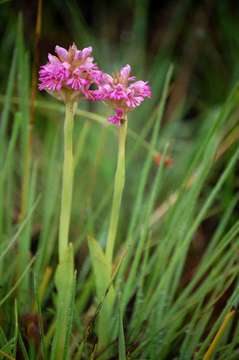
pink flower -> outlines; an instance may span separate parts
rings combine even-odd
[[[121,125],[121,121],[124,115],[124,113],[122,109],[118,108],[116,108],[115,111],[115,115],[114,115],[108,117],[108,121],[113,124],[114,124],[119,127]]]
[[[96,97],[108,103],[115,111],[115,115],[110,116],[108,119],[109,122],[120,126],[122,120],[129,111],[131,111],[137,107],[143,102],[145,98],[151,97],[151,91],[150,87],[147,82],[141,81],[134,81],[137,79],[133,76],[130,76],[131,70],[130,65],[126,65],[116,74],[112,76],[107,74],[103,74],[101,78],[101,83],[99,84],[99,88],[96,92]]]
[[[78,50],[75,44],[74,44],[67,50],[62,47],[58,46],[55,47],[56,56],[49,54],[48,57],[48,63],[40,68],[39,75],[39,89],[47,91],[58,98],[64,101],[71,99],[72,100],[77,100],[81,95],[93,100],[97,99],[98,93],[94,94],[95,90],[91,89],[92,85],[101,83],[102,73],[94,62],[92,55],[91,57],[92,50],[91,46],[82,50]]]

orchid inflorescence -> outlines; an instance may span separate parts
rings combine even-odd
[[[98,66],[94,62],[92,55],[92,47],[87,47],[82,50],[78,50],[75,43],[67,50],[59,46],[55,47],[56,56],[48,54],[48,63],[42,66],[39,72],[39,78],[40,82],[39,87],[40,90],[45,90],[57,98],[65,102],[72,101],[77,101],[84,96],[87,100],[98,101],[102,101],[106,103],[114,109],[115,114],[108,117],[109,122],[119,126],[129,111],[131,111],[137,107],[147,98],[151,97],[151,90],[147,82],[141,81],[136,81],[135,76],[131,76],[131,69],[130,65],[126,65],[117,73],[112,76],[100,70]]]

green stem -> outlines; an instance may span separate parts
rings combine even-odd
[[[118,157],[118,161],[115,176],[113,199],[108,235],[106,247],[106,255],[111,265],[112,260],[115,242],[116,237],[120,211],[122,196],[123,191],[125,182],[125,149],[127,133],[127,118],[119,128],[119,134]]]
[[[74,168],[73,153],[73,131],[75,107],[75,103],[66,101],[64,129],[64,156],[62,180],[62,192],[60,217],[59,236],[59,264],[58,264],[55,276],[55,283],[57,290],[57,310],[55,334],[51,351],[51,360],[64,360],[68,358],[69,341],[72,327],[73,305],[75,290],[74,257],[73,248],[71,242],[68,246],[69,231],[71,212],[73,181]]]
[[[72,200],[73,178],[74,167],[73,160],[73,142],[72,138],[73,132],[74,112],[75,104],[72,102],[67,102],[65,110],[64,135],[64,161],[63,166],[62,187],[61,210],[60,216],[59,237],[59,258],[60,262],[62,261],[66,252],[68,244],[69,228],[70,223],[71,207]]]

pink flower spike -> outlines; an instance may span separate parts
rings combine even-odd
[[[92,90],[91,86],[99,84],[102,80],[102,73],[94,62],[92,55],[92,47],[88,47],[82,50],[78,50],[75,44],[72,44],[68,50],[58,45],[55,48],[56,56],[54,55],[48,54],[48,63],[40,68],[39,75],[39,89],[48,91],[54,96],[64,101],[68,101],[70,100],[75,101],[82,97],[93,100],[99,97],[98,89]],[[96,91],[96,95],[94,95],[94,91]]]
[[[147,82],[141,81],[143,80],[136,81],[135,76],[130,76],[131,70],[130,64],[123,67],[119,72],[112,76],[105,74],[102,75],[100,84],[97,92],[99,97],[110,106],[115,110],[116,114],[109,117],[108,121],[118,126],[120,126],[122,118],[128,113],[140,105],[145,99],[152,96],[150,87]]]

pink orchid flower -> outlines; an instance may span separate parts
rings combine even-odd
[[[73,100],[78,100],[82,95],[89,99],[95,100],[94,91],[91,89],[92,85],[97,84],[101,81],[102,73],[94,62],[92,55],[92,47],[87,47],[82,50],[78,50],[75,44],[74,44],[67,50],[62,47],[56,45],[55,50],[56,56],[49,54],[48,57],[48,63],[42,66],[41,67],[39,73],[39,89],[48,91],[51,94],[59,99],[64,101]]]
[[[116,74],[112,76],[107,74],[103,74],[101,80],[98,91],[95,92],[98,94],[98,99],[102,100],[109,104],[115,111],[115,115],[109,116],[108,121],[120,127],[122,121],[128,112],[131,111],[137,107],[143,102],[145,98],[151,97],[151,91],[150,87],[147,82],[141,81],[134,81],[137,79],[135,77],[130,75],[131,71],[130,65],[126,65]]]

